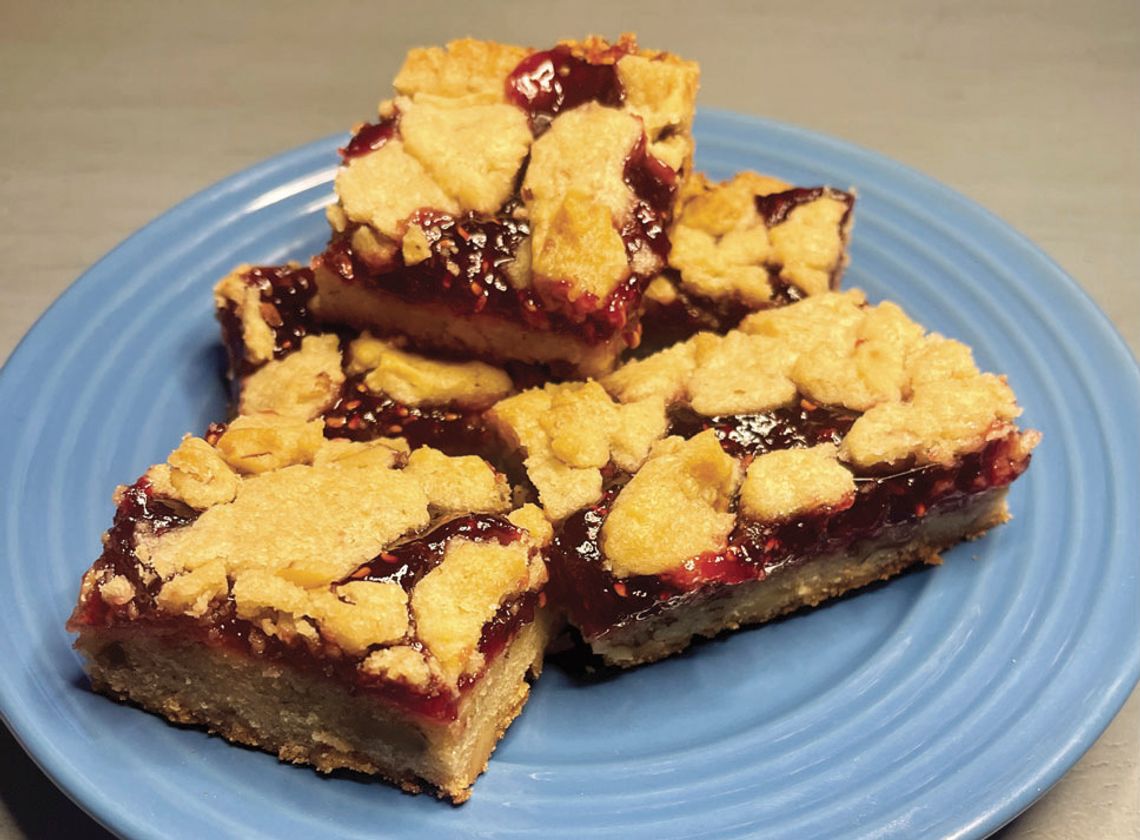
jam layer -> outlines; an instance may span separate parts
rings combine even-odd
[[[709,588],[761,580],[787,566],[799,564],[826,553],[840,551],[890,530],[915,524],[933,512],[949,512],[965,504],[972,495],[1008,485],[1028,467],[1028,456],[1019,454],[1015,431],[948,466],[928,466],[901,470],[888,475],[856,475],[856,495],[849,507],[825,508],[781,522],[755,522],[739,519],[723,550],[696,556],[666,575],[617,578],[607,570],[599,533],[617,496],[631,476],[611,470],[602,501],[571,516],[557,529],[549,557],[551,598],[566,608],[569,618],[587,639],[598,637],[614,626],[657,614]],[[686,411],[673,413],[671,432],[687,437],[712,427],[727,452],[738,457],[756,456],[772,450],[839,441],[856,417],[851,413],[805,404],[765,414],[705,419]]]

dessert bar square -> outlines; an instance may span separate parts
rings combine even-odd
[[[854,194],[824,186],[800,187],[754,172],[742,172],[719,184],[696,172],[685,184],[670,237],[671,245],[665,270],[647,288],[642,319],[644,348],[658,349],[703,331],[722,333],[736,326],[750,312],[794,302],[808,296],[836,290],[849,257],[846,250],[853,220]]]
[[[227,352],[237,414],[268,413],[301,420],[323,419],[325,437],[362,441],[399,435],[413,448],[428,445],[452,455],[491,454],[499,450],[497,438],[485,425],[483,410],[515,391],[515,383],[505,370],[477,360],[466,361],[431,357],[409,351],[402,336],[382,338],[352,331],[324,332],[311,316],[310,300],[301,289],[311,290],[312,271],[297,266],[267,267],[241,266],[217,284],[215,291],[217,311]]]
[[[427,447],[411,452],[400,439],[326,440],[321,422],[247,414],[201,438],[187,436],[167,460],[116,493],[117,510],[101,555],[84,577],[78,604],[69,623],[95,689],[180,723],[204,726],[228,739],[327,771],[343,768],[382,776],[412,792],[425,787],[460,803],[528,696],[529,681],[539,670],[551,627],[542,592],[547,576],[541,552],[550,535],[549,524],[533,505],[511,511],[509,487],[503,477],[478,457],[450,457]]]
[[[871,306],[857,290],[817,295],[787,306],[754,313],[725,336],[703,333],[650,357],[628,363],[599,382],[551,384],[509,397],[490,409],[490,418],[506,441],[520,449],[529,481],[556,529],[548,555],[551,601],[559,605],[593,650],[616,666],[654,661],[686,648],[693,638],[764,621],[899,573],[915,563],[939,563],[939,552],[1007,520],[1007,487],[1026,469],[1039,435],[1013,424],[1020,411],[1003,377],[979,372],[966,345],[923,330],[891,302]]]
[[[514,361],[544,365],[561,375],[595,375],[610,370],[619,351],[639,341],[639,312],[645,285],[664,268],[669,227],[679,189],[692,167],[691,125],[698,82],[698,67],[669,54],[640,49],[632,35],[611,43],[596,37],[542,51],[468,39],[410,52],[394,83],[396,98],[380,103],[378,121],[360,126],[345,148],[336,181],[337,202],[328,213],[333,232],[329,247],[314,261],[319,317],[324,323],[409,335],[417,348],[442,350],[499,363]]]

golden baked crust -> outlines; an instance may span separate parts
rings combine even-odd
[[[659,574],[707,551],[716,551],[722,548],[736,521],[730,507],[741,481],[741,466],[722,449],[711,429],[686,441],[678,437],[666,438],[655,445],[649,457],[618,496],[601,531],[602,546],[609,569],[618,577]]]
[[[305,335],[299,350],[282,358],[268,361],[242,383],[238,409],[241,414],[268,413],[305,420],[315,419],[334,404],[345,381],[338,337],[331,335]]]
[[[854,194],[826,187],[796,187],[774,178],[753,172],[742,172],[719,184],[696,172],[684,183],[671,233],[667,268],[646,287],[643,320],[643,345],[654,349],[668,346],[704,330],[722,334],[736,327],[749,312],[783,305],[837,288],[848,260],[847,247],[853,216]]]

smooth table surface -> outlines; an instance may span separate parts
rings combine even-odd
[[[249,4],[21,4],[0,2],[0,229],[0,358],[5,358],[38,315],[86,267],[145,222],[194,191],[271,154],[343,129],[371,114],[408,47],[470,35],[540,45],[589,31],[611,34],[636,29],[645,45],[666,48],[702,62],[702,103],[795,123],[869,147],[921,170],[980,202],[1030,237],[1071,273],[1108,313],[1135,353],[1140,350],[1140,6],[1134,3],[818,3],[808,6],[734,3],[704,4],[578,2],[550,8],[528,3],[370,5],[281,3]],[[1001,833],[1003,838],[1140,838],[1140,695],[1135,695],[1096,745],[1052,791]],[[5,733],[0,740],[0,838],[100,835],[100,829],[66,800]]]

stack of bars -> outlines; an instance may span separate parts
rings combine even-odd
[[[230,363],[234,416],[180,443],[167,460],[116,493],[117,512],[70,622],[95,690],[324,771],[347,767],[461,802],[525,701],[549,643],[565,628],[613,667],[651,662],[685,649],[693,640],[778,616],[898,573],[1006,520],[1007,487],[1027,468],[1038,435],[1016,428],[1016,400],[1002,377],[978,371],[967,346],[924,330],[892,303],[869,304],[859,290],[839,291],[855,197],[831,186],[795,186],[749,171],[717,184],[693,170],[692,120],[698,83],[697,65],[623,38],[613,43],[593,38],[541,51],[468,40],[410,52],[376,121],[360,125],[341,153],[328,245],[309,265],[241,266],[216,285],[215,304]]]

